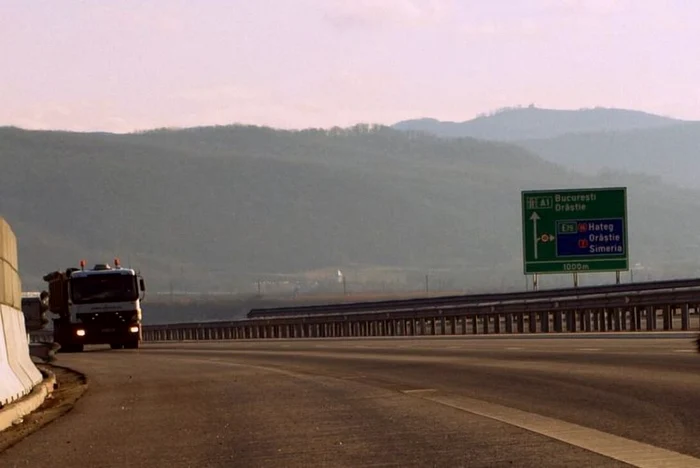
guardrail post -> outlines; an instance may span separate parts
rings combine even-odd
[[[461,331],[463,335],[466,335],[467,333],[467,326],[468,328],[467,320],[467,316],[462,316],[460,319],[461,327]]]
[[[566,310],[565,312],[566,324],[566,331],[569,332],[575,332],[575,311],[571,310]]]
[[[523,313],[518,313],[517,316],[517,321],[518,333],[522,334],[525,333],[525,314]]]
[[[646,321],[646,327],[647,331],[652,331],[655,327],[655,308],[652,306],[646,306],[648,307],[644,307],[644,313]]]
[[[549,333],[550,331],[550,313],[548,312],[541,312],[540,315],[540,331],[544,333]]]
[[[638,312],[637,307],[633,307],[629,310],[630,316],[630,331],[639,331],[638,314]]]
[[[617,307],[613,309],[613,314],[615,331],[618,332],[622,331],[622,309]]]
[[[505,323],[506,333],[508,334],[512,334],[513,332],[513,314],[509,313],[508,313],[506,314],[505,315]]]
[[[562,311],[557,310],[553,312],[554,314],[554,324],[553,322],[554,330],[555,332],[560,333],[564,330],[563,329]]]
[[[581,312],[583,322],[581,325],[581,331],[591,332],[591,327],[593,324],[593,316],[591,309],[587,309]]]
[[[531,312],[529,315],[528,319],[529,325],[529,332],[532,333],[537,333],[537,318],[535,313]]]
[[[642,330],[642,309],[635,307],[635,313],[637,328],[638,331]]]
[[[690,330],[690,308],[689,304],[686,303],[682,305],[682,315],[681,319],[682,323],[681,325],[683,331],[687,331]]]
[[[453,316],[450,319],[450,323],[451,333],[452,335],[456,335],[457,333],[457,317]]]
[[[490,316],[488,315],[484,315],[480,318],[482,318],[482,330],[484,334],[489,334],[490,323]]]
[[[501,315],[496,313],[493,317],[494,321],[494,333],[499,334],[501,333]]]
[[[604,314],[605,312],[607,318],[606,329],[607,331],[611,331],[614,330],[614,315],[612,310],[608,308],[604,308]]]
[[[419,319],[420,327],[420,335],[422,336],[426,335],[426,322],[425,318],[421,318]]]
[[[601,331],[606,332],[604,331],[609,331],[612,329],[611,322],[612,319],[608,308],[603,307],[600,311],[601,315]]]
[[[671,310],[672,310],[670,305],[667,305],[663,307],[663,327],[664,331],[666,331],[671,330],[672,326],[672,319]]]

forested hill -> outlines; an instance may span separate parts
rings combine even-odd
[[[647,178],[622,175],[580,176],[513,145],[465,139],[450,140],[383,127],[364,125],[346,129],[287,131],[245,126],[230,126],[156,131],[124,135],[34,131],[0,128],[0,213],[11,223],[19,238],[22,278],[29,287],[40,284],[40,276],[50,270],[75,265],[83,257],[93,264],[116,256],[140,267],[154,289],[166,289],[174,277],[181,287],[197,290],[233,290],[260,277],[327,267],[388,266],[422,271],[430,268],[461,272],[460,280],[475,285],[522,285],[519,191],[525,188],[625,185],[629,187],[632,255],[646,262],[689,262],[689,252],[696,252],[700,221],[695,215],[700,207],[696,193],[678,191]]]

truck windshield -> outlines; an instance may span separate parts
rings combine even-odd
[[[71,295],[73,303],[78,304],[106,302],[118,302],[133,301],[138,299],[139,295],[135,276],[119,274],[98,275],[71,279]]]

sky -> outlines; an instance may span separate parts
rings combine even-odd
[[[422,116],[459,122],[502,107],[533,104],[538,107],[568,109],[602,106],[635,109],[686,119],[700,119],[700,60],[696,59],[700,35],[700,0],[339,0],[0,0],[0,124],[26,128],[126,132],[140,129],[240,123],[289,128],[347,126],[362,122],[388,124]]]

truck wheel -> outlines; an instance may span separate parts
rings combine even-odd
[[[110,344],[111,349],[118,350],[116,349],[121,349],[123,345],[119,343],[114,343]]]
[[[124,348],[127,349],[138,349],[140,343],[137,341],[131,341],[133,342],[128,342],[124,344]]]

